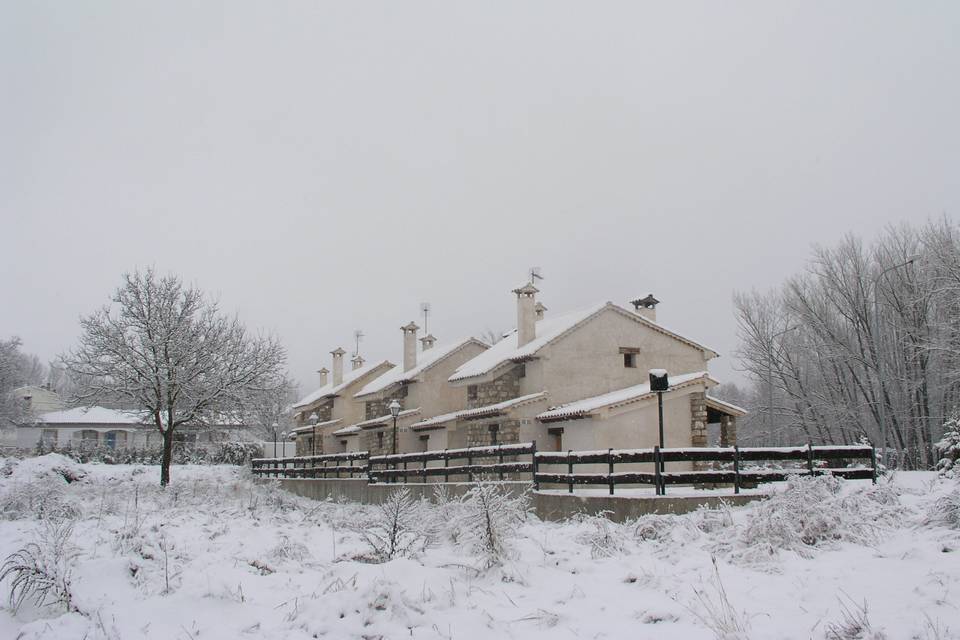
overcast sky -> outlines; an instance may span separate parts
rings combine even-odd
[[[960,207],[960,2],[479,2],[136,2],[131,0],[74,2],[0,1],[0,336],[20,335],[26,349],[48,360],[73,345],[80,316],[105,303],[124,271],[153,264],[219,295],[223,308],[283,339],[292,373],[308,390],[334,347],[352,348],[352,331],[364,329],[363,355],[401,361],[401,325],[417,317],[420,301],[432,302],[431,331],[442,340],[515,325],[513,290],[533,265],[543,268],[540,298],[554,314],[605,299],[621,303],[654,292],[661,323],[722,353],[710,368],[720,380],[736,379],[736,327],[730,298],[735,290],[766,289],[801,269],[813,243],[831,244],[848,231],[872,237],[882,225],[956,214]]]

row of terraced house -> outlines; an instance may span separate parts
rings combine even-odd
[[[657,394],[650,389],[648,371],[661,368],[669,373],[670,388],[663,396],[666,447],[707,447],[709,425],[718,425],[720,446],[735,444],[737,417],[745,414],[742,409],[708,396],[707,391],[719,383],[708,374],[708,362],[719,354],[664,327],[656,321],[657,300],[651,295],[624,306],[608,302],[553,316],[536,298],[538,290],[531,283],[516,289],[517,327],[492,346],[472,337],[444,343],[429,335],[418,337],[419,327],[413,322],[401,327],[403,339],[401,365],[385,361],[367,363],[357,354],[346,371],[344,349],[332,350],[331,370],[320,369],[320,387],[294,404],[294,431],[298,455],[361,451],[379,454],[535,441],[541,451],[649,448],[659,443]],[[388,406],[395,400],[400,404],[394,449],[394,422]]]

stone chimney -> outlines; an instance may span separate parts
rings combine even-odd
[[[535,295],[538,291],[533,285],[528,283],[522,287],[512,291],[517,295],[517,327],[518,347],[521,347],[532,341],[536,337],[535,322],[536,324]]]
[[[335,387],[343,383],[343,358],[346,352],[342,348],[338,348],[331,352],[332,356],[333,384]]]
[[[352,370],[356,370],[361,368],[365,362],[364,358],[358,354],[351,359],[352,366]]]
[[[651,321],[656,321],[656,307],[660,302],[652,294],[648,294],[645,298],[634,300],[630,303],[635,307],[635,312]]]
[[[536,319],[537,321],[544,319],[545,313],[548,309],[548,308],[540,302],[538,300],[534,308]]]
[[[422,351],[427,351],[435,345],[436,339],[431,333],[426,336],[419,338],[422,346]]]
[[[323,387],[327,385],[328,381],[328,376],[329,370],[324,367],[317,371],[319,375],[320,381],[320,386]]]
[[[403,370],[406,372],[416,367],[417,359],[416,336],[419,328],[412,320],[408,325],[401,327],[403,334]]]

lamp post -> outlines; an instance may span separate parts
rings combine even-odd
[[[881,349],[881,338],[878,287],[881,279],[889,272],[914,263],[921,256],[915,255],[909,257],[906,261],[890,266],[880,272],[873,280],[874,312],[874,342],[877,359],[877,364],[879,408],[879,416],[881,435],[881,459],[886,465],[886,447],[887,443],[886,428],[886,404],[884,399],[883,366],[883,357]]]
[[[662,451],[665,445],[664,430],[663,405],[663,392],[669,389],[668,371],[661,369],[652,369],[649,371],[650,391],[657,391],[658,399],[659,437],[659,446]],[[661,459],[660,466],[661,474],[664,470],[664,465]]]
[[[770,339],[770,350],[768,358],[768,424],[768,431],[772,439],[774,431],[773,410],[773,377],[772,375],[774,342],[776,338],[798,328],[798,326],[794,325],[772,335]]]
[[[402,408],[400,403],[394,398],[388,406],[388,408],[393,419],[393,430],[392,453],[397,455],[397,423],[398,417]]]

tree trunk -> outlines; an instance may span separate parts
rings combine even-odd
[[[170,467],[172,459],[173,430],[169,428],[163,432],[163,449],[161,463],[161,472],[160,483],[161,487],[168,486],[170,479]]]

